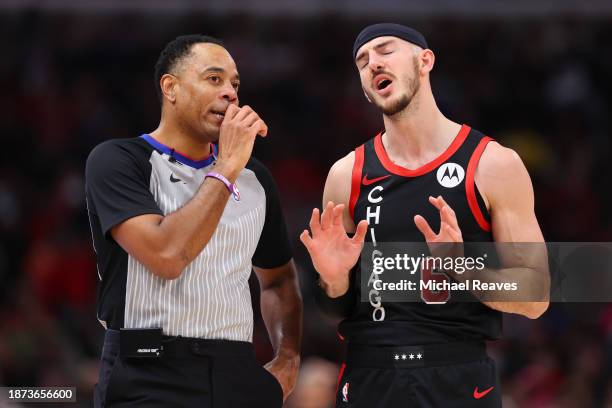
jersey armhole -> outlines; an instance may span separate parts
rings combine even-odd
[[[354,220],[354,211],[357,200],[360,194],[361,181],[361,177],[364,161],[364,144],[355,149],[355,159],[352,171],[351,186],[351,190],[349,204],[349,212],[352,219]]]
[[[491,232],[491,225],[483,213],[478,203],[478,200],[476,195],[475,174],[479,161],[488,143],[493,140],[491,137],[485,136],[480,141],[473,153],[468,164],[466,176],[466,193],[469,207],[474,217],[481,229],[487,232]]]

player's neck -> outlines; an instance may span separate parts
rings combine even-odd
[[[417,168],[433,160],[445,151],[460,130],[461,126],[451,121],[440,112],[431,93],[418,93],[408,108],[392,117],[384,116],[385,132],[383,136],[383,144],[388,155],[397,164],[409,168]]]
[[[173,149],[177,152],[186,156],[196,161],[201,160],[209,156],[211,149],[211,144],[212,143],[200,140],[189,132],[177,125],[172,125],[168,122],[162,119],[157,129],[149,134],[159,142]]]

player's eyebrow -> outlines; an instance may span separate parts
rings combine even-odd
[[[394,39],[391,39],[384,41],[374,46],[373,49],[378,50],[388,45],[394,41]],[[357,56],[355,61],[357,62],[361,60],[366,54],[366,53],[362,51]]]

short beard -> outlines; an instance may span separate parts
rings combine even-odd
[[[382,111],[384,115],[389,116],[393,116],[398,113],[404,111],[410,104],[414,95],[414,91],[410,96],[406,94],[402,95],[396,102],[385,108],[381,105],[378,106]]]
[[[407,109],[410,105],[419,89],[420,84],[418,78],[414,78],[410,83],[406,93],[404,94],[396,101],[389,106],[385,107],[381,105],[377,105],[382,111],[384,115],[389,116],[393,116]]]

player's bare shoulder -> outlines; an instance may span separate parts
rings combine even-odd
[[[527,190],[533,193],[530,177],[524,164],[517,152],[510,148],[503,146],[497,142],[491,141],[487,145],[479,161],[475,176],[475,180],[488,205],[497,198],[507,199],[509,195]]]
[[[487,145],[481,157],[477,171],[483,175],[510,176],[509,172],[515,171],[520,168],[524,168],[523,162],[517,152],[510,148],[502,146],[502,145],[495,141],[490,141]]]
[[[338,204],[343,203],[348,206],[350,196],[352,171],[355,159],[355,152],[351,150],[351,152],[334,163],[330,169],[325,185],[324,196],[324,204],[328,201],[333,201]]]
[[[345,204],[343,220],[347,232],[353,232],[356,227],[348,210],[351,193],[351,188],[352,172],[355,159],[355,151],[351,152],[333,164],[328,174],[324,189],[323,198],[323,205],[332,200],[335,204]]]

